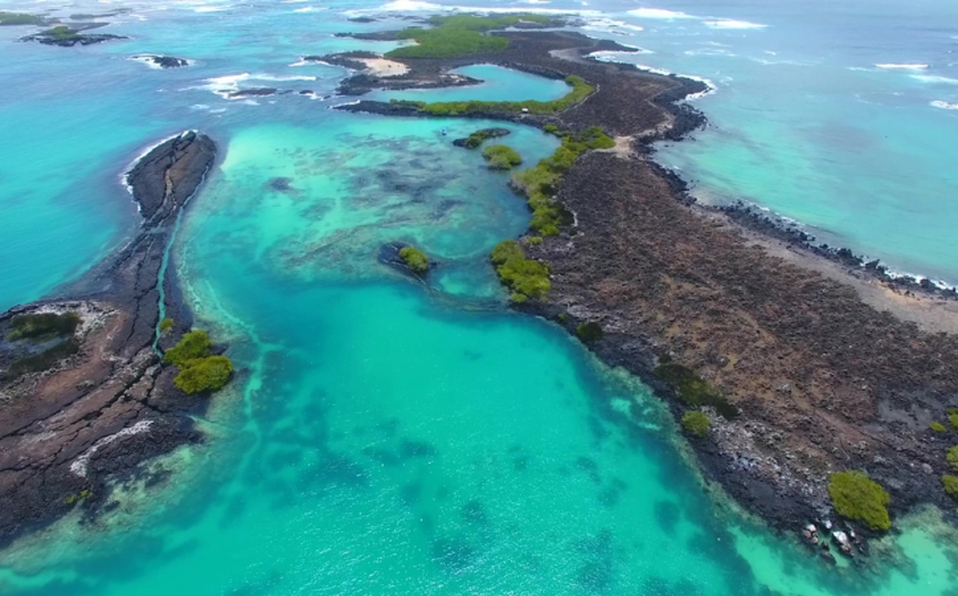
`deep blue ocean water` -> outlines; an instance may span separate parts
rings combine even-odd
[[[332,94],[346,69],[302,62],[301,56],[357,49],[385,51],[394,46],[333,37],[337,31],[399,28],[408,11],[437,12],[442,5],[406,0],[387,4],[298,2],[6,2],[3,9],[73,13],[132,8],[101,31],[132,36],[132,40],[64,50],[14,41],[30,28],[0,28],[0,182],[0,307],[33,300],[75,277],[134,234],[137,214],[119,178],[136,156],[163,137],[194,127],[213,136],[222,160],[184,219],[173,255],[184,289],[201,325],[229,344],[239,374],[200,424],[212,437],[207,446],[177,452],[158,464],[174,472],[169,485],[148,489],[135,483],[118,489],[119,510],[92,528],[68,519],[0,554],[0,594],[715,594],[946,594],[957,585],[954,534],[929,514],[898,522],[903,531],[877,547],[873,570],[827,569],[797,547],[746,520],[697,476],[669,415],[639,382],[594,361],[582,347],[549,324],[509,313],[485,257],[492,246],[525,230],[529,212],[506,188],[507,175],[488,171],[477,153],[451,148],[449,140],[492,122],[403,120],[335,112]],[[585,33],[640,47],[644,53],[606,57],[709,79],[716,91],[696,101],[712,123],[693,140],[661,147],[658,158],[691,178],[702,200],[748,200],[809,225],[820,236],[881,258],[896,269],[958,282],[953,138],[958,134],[958,7],[942,2],[589,2],[484,3],[476,8],[578,11]],[[489,81],[471,92],[481,99],[554,97],[562,84],[482,65],[466,73]],[[398,277],[375,261],[381,242],[415,242],[442,263],[429,288]],[[530,164],[552,152],[555,139],[512,125],[508,141]],[[157,52],[195,61],[188,69],[156,70],[130,57]],[[313,93],[227,100],[230,91],[265,86]],[[469,88],[423,92],[427,99],[462,99]],[[292,192],[276,192],[268,184],[276,176],[291,179]],[[346,21],[363,13],[382,18],[368,26]]]

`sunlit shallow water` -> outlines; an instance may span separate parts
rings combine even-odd
[[[212,437],[206,446],[182,450],[159,464],[172,474],[158,487],[124,486],[118,510],[91,528],[69,519],[0,556],[0,592],[18,594],[313,594],[317,593],[648,594],[944,594],[956,584],[952,535],[931,516],[902,524],[906,531],[864,566],[829,570],[804,550],[751,524],[697,478],[669,415],[641,383],[602,366],[565,333],[547,323],[509,313],[486,260],[490,247],[525,230],[529,212],[506,187],[506,175],[487,171],[479,153],[451,147],[452,139],[496,122],[390,119],[329,111],[334,103],[297,96],[231,102],[214,93],[241,86],[276,85],[328,95],[346,71],[322,65],[293,66],[301,55],[366,47],[330,34],[351,27],[340,14],[312,20],[292,7],[238,9],[216,17],[175,10],[125,24],[139,39],[57,55],[57,63],[36,56],[59,49],[14,44],[16,55],[39,74],[23,79],[26,90],[49,98],[45,107],[7,92],[0,121],[29,152],[77,168],[77,175],[53,179],[28,157],[3,149],[25,167],[3,170],[21,188],[33,189],[20,207],[46,224],[22,222],[21,236],[7,248],[24,262],[49,262],[48,286],[70,277],[132,231],[135,214],[116,176],[149,142],[188,127],[208,131],[220,145],[221,162],[184,219],[175,253],[181,283],[200,324],[229,345],[239,373],[199,425]],[[377,263],[379,246],[392,241],[415,243],[440,262],[428,285],[413,281]],[[512,124],[505,141],[532,163],[554,150],[555,139]],[[155,71],[125,59],[131,53],[160,50],[199,61],[191,70]],[[5,289],[7,303],[43,294],[42,275],[30,273]],[[523,93],[536,86],[530,76],[487,67],[488,90],[521,80]],[[58,77],[74,80],[87,117],[67,119],[76,102],[50,83]],[[75,237],[74,264],[34,253]],[[212,29],[202,41],[183,37],[181,27],[198,19]],[[18,134],[17,118],[51,128],[43,137]],[[283,35],[250,41],[249,33],[282,26]],[[565,84],[539,80],[545,98]],[[431,101],[465,89],[423,91]],[[91,189],[86,205],[74,198],[73,187]],[[74,230],[54,218],[91,220]],[[53,133],[70,140],[44,152]],[[288,191],[271,185],[276,178],[289,179]],[[4,74],[24,73],[6,62]]]

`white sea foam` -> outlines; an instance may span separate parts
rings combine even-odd
[[[295,81],[315,81],[318,77],[307,75],[274,75],[262,73],[241,73],[233,75],[226,75],[219,77],[210,78],[205,80],[206,84],[196,87],[191,87],[191,89],[203,89],[208,90],[216,94],[225,99],[232,100],[239,99],[231,96],[240,90],[240,83],[246,81],[265,81],[272,82]]]
[[[707,26],[716,29],[733,29],[737,30],[758,29],[763,29],[769,26],[768,25],[746,21],[729,19],[720,19],[718,20],[707,20],[702,22]]]
[[[935,100],[930,102],[931,106],[936,108],[948,110],[958,110],[958,103],[950,103],[946,101],[940,100]]]
[[[927,69],[929,65],[921,63],[876,63],[874,66],[881,69],[886,69],[893,70],[897,69],[910,70],[920,70]]]
[[[70,464],[70,471],[76,475],[82,477],[86,477],[88,464],[91,457],[100,449],[124,437],[136,435],[148,431],[153,422],[152,420],[144,420],[136,423],[132,426],[121,430],[114,434],[102,438],[95,443],[86,451]]]
[[[911,78],[920,81],[924,83],[958,85],[958,79],[934,75],[911,75]]]
[[[640,32],[644,30],[642,26],[635,25],[619,20],[605,18],[589,19],[582,28],[586,30],[601,31],[616,34],[624,34],[620,30],[624,30],[632,32]]]
[[[120,182],[132,197],[133,189],[128,180],[128,175],[137,164],[141,160],[154,149],[172,139],[181,137],[191,132],[198,132],[192,129],[188,129],[169,136],[142,149],[138,154],[128,165],[120,176]],[[140,207],[137,202],[137,208],[139,212]]]
[[[293,10],[294,13],[309,13],[326,11],[330,9],[327,7],[308,6],[299,8]]]
[[[688,95],[685,100],[689,101],[697,99],[713,93],[717,91],[717,87],[712,80],[698,76],[672,72],[667,70],[646,65],[638,64],[622,60],[616,60],[615,57],[619,56],[626,57],[631,53],[623,52],[601,51],[590,54],[598,60],[606,62],[617,62],[627,64],[632,64],[639,70],[655,74],[666,76],[676,76],[700,82],[706,85],[706,90],[702,92]]]
[[[691,19],[696,17],[683,12],[654,8],[644,8],[635,9],[627,11],[630,15],[641,18],[650,19]]]
[[[147,54],[141,54],[139,55],[135,55],[128,58],[129,60],[142,63],[152,69],[163,70],[163,67],[152,60],[157,55]],[[194,65],[195,61],[186,59],[188,67]]]

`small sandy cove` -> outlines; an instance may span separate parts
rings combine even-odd
[[[365,64],[370,74],[379,77],[391,77],[406,74],[409,70],[407,66],[401,63],[383,58],[365,58],[358,60]]]

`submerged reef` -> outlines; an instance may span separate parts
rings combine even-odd
[[[651,161],[651,142],[664,139],[680,140],[707,120],[681,99],[708,90],[703,82],[641,71],[630,65],[598,62],[588,56],[595,51],[629,49],[567,31],[488,31],[483,34],[507,40],[497,48],[443,59],[395,56],[410,69],[402,78],[364,77],[363,87],[400,88],[403,78],[425,83],[466,64],[489,63],[571,82],[570,96],[555,102],[457,102],[440,104],[362,101],[339,109],[411,117],[456,116],[518,122],[562,136],[564,145],[550,158],[513,176],[512,187],[526,197],[533,215],[528,236],[497,245],[491,259],[516,308],[554,320],[574,334],[585,323],[596,323],[604,332],[586,343],[602,360],[635,373],[657,393],[696,438],[691,444],[706,476],[719,482],[740,504],[782,530],[798,532],[809,523],[843,516],[863,534],[885,529],[885,522],[833,502],[827,486],[833,473],[867,469],[869,480],[886,491],[889,520],[930,502],[954,517],[948,455],[949,441],[929,427],[934,415],[958,404],[958,336],[924,325],[916,313],[930,307],[892,284],[864,287],[859,271],[880,266],[856,262],[844,249],[810,250],[748,220],[740,211],[698,206],[680,177]]]
[[[140,464],[184,444],[202,440],[202,435],[194,428],[192,415],[201,414],[208,400],[188,395],[191,386],[176,381],[176,370],[163,364],[153,344],[168,346],[188,329],[192,316],[181,300],[172,270],[160,275],[164,252],[168,251],[172,224],[211,169],[217,148],[208,137],[189,131],[162,142],[139,159],[126,178],[144,219],[140,231],[125,247],[53,297],[0,313],[0,498],[6,505],[0,509],[0,544],[6,544],[21,533],[47,524],[76,507],[83,507],[88,517],[110,505],[110,483],[138,472]],[[217,385],[226,367],[218,359],[202,377]],[[176,317],[160,321],[161,283],[165,312]],[[206,358],[224,358],[207,353]]]

